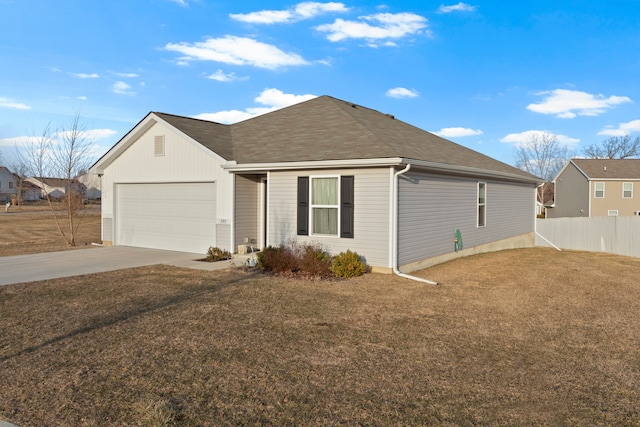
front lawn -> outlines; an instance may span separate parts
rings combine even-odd
[[[207,272],[160,266],[140,268],[87,276],[0,287],[0,416],[23,427],[50,425],[76,426],[171,425],[179,426],[282,425],[638,425],[640,393],[640,259],[538,248],[479,255],[437,266],[418,273],[442,284],[433,286],[392,276],[371,274],[345,281],[301,281],[238,271]]]

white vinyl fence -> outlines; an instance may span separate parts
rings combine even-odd
[[[602,252],[636,257],[640,257],[640,216],[614,216],[610,217],[574,218],[536,219],[536,236],[535,240],[536,246],[552,246],[549,242],[561,249],[566,249]]]

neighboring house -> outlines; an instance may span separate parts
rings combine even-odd
[[[69,180],[62,178],[29,177],[24,181],[32,184],[40,189],[40,198],[46,198],[47,194],[54,199],[59,199],[66,194]],[[83,193],[85,190],[85,186],[77,180],[73,180],[72,186]]]
[[[390,272],[398,265],[406,273],[460,254],[534,245],[536,186],[541,180],[527,173],[374,110],[327,96],[323,96],[232,125],[227,125],[161,113],[150,113],[92,166],[92,171],[102,176],[102,238],[105,245],[139,246],[204,254],[210,245],[234,252],[247,243],[257,248],[294,241],[320,243],[333,254],[349,249],[358,252],[375,271]],[[456,229],[464,240],[464,251],[454,253]]]
[[[0,166],[0,202],[5,203],[5,202],[16,198],[17,190],[16,191],[17,183],[16,178],[12,172],[6,167]]]
[[[637,215],[640,210],[640,159],[571,159],[563,168],[554,180],[555,186],[555,193],[554,204],[547,209],[547,217],[551,218],[568,217],[623,216]]]
[[[549,206],[553,205],[554,195],[554,184],[551,182],[546,182],[538,187],[536,207],[536,215],[545,215],[546,209]]]
[[[91,200],[97,200],[101,199],[101,178],[97,174],[88,173],[78,176],[77,180],[85,186],[84,194],[84,198]]]
[[[22,195],[22,201],[36,201],[40,200],[41,189],[35,185],[23,179],[21,184],[20,182],[21,178],[16,174],[14,175],[16,182],[17,191],[21,191]]]

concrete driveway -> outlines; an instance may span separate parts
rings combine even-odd
[[[117,246],[119,247],[100,247],[27,255],[0,257],[0,285],[28,282],[103,272],[150,265],[163,264],[189,268],[208,270],[215,270],[227,268],[232,265],[232,261],[223,261],[214,263],[202,262],[196,260],[204,258],[204,254],[198,254],[149,249]]]

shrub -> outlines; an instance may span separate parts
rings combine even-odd
[[[299,266],[301,271],[311,276],[321,277],[323,278],[331,276],[331,257],[318,245],[306,245],[301,248],[299,255]]]
[[[214,262],[231,259],[231,252],[221,249],[217,247],[210,247],[207,252],[206,261],[210,262]]]
[[[298,263],[295,255],[292,250],[282,245],[278,247],[269,246],[258,254],[258,265],[261,269],[278,273],[289,272],[294,272],[298,270]]]
[[[337,277],[344,278],[348,278],[362,275],[366,272],[367,268],[366,264],[362,260],[360,256],[355,252],[348,250],[346,252],[342,252],[338,255],[334,257],[331,266],[331,270]]]

